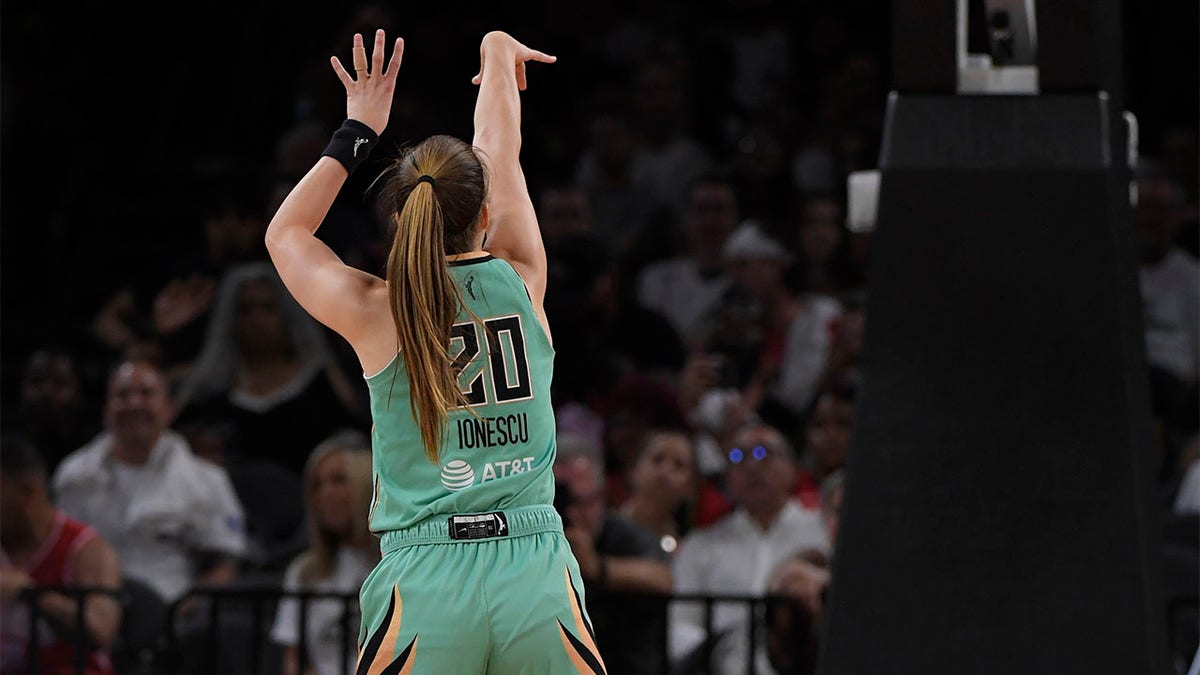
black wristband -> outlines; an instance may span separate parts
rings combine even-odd
[[[356,167],[366,160],[371,150],[379,140],[379,136],[368,126],[354,119],[347,119],[333,135],[321,156],[332,157],[343,165],[352,174]]]

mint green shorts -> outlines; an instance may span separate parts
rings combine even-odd
[[[561,519],[550,505],[505,510],[499,515],[456,516],[452,525],[449,516],[433,517],[411,528],[381,535],[382,559],[365,581],[360,592],[362,620],[359,638],[357,673],[405,675],[536,674],[582,673],[592,675],[605,672],[585,605],[584,591],[577,564],[562,531]],[[452,526],[461,538],[455,539],[450,534]]]

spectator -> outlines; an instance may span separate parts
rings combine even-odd
[[[821,504],[821,488],[826,478],[843,467],[848,451],[857,388],[849,381],[823,390],[803,418],[801,436],[804,450],[798,463],[793,495],[805,509],[817,509]],[[733,503],[720,479],[709,476],[701,483],[695,524],[708,526],[734,509]]]
[[[52,487],[59,507],[67,514],[92,525],[115,548],[121,560],[124,573],[153,587],[168,604],[177,600],[197,584],[222,585],[233,581],[239,573],[239,560],[246,552],[242,509],[224,469],[194,456],[184,437],[169,428],[172,412],[165,376],[155,364],[136,360],[122,360],[110,375],[104,412],[104,431],[67,457],[53,474]]]
[[[1150,370],[1152,391],[1173,431],[1191,432],[1197,428],[1197,411],[1200,406],[1197,383],[1200,379],[1200,262],[1177,243],[1185,199],[1183,190],[1176,180],[1154,162],[1143,162],[1137,173],[1138,194],[1136,212],[1140,249],[1140,285],[1144,308],[1147,360]]]
[[[594,229],[593,217],[588,194],[584,189],[572,184],[549,184],[542,189],[537,211],[539,224],[548,253],[553,253],[559,241],[566,237],[593,235]]]
[[[1194,124],[1190,126],[1180,121],[1175,121],[1164,126],[1161,136],[1160,154],[1162,163],[1179,182],[1185,194],[1186,209],[1184,218],[1190,231],[1179,233],[1184,248],[1199,256],[1197,237],[1200,233],[1197,229],[1197,207],[1200,200],[1200,168],[1197,130]]]
[[[1172,500],[1171,511],[1176,514],[1200,514],[1200,435],[1193,434],[1181,453],[1182,477],[1177,487]]]
[[[729,286],[729,279],[725,272],[722,250],[728,236],[738,226],[739,214],[735,192],[728,181],[715,175],[706,174],[697,178],[690,186],[689,196],[683,219],[689,250],[685,254],[649,263],[637,275],[637,301],[642,305],[667,317],[687,347],[694,347],[708,330],[707,322],[717,303]]]
[[[831,578],[831,557],[820,551],[810,550],[801,552],[786,560],[774,571],[769,586],[771,593],[782,597],[784,601],[769,604],[766,641],[771,664],[779,675],[810,675],[815,672],[823,614]],[[830,540],[830,550],[835,552],[838,521],[844,490],[844,473],[838,470],[826,478],[821,487],[821,512],[824,525]]]
[[[649,432],[629,472],[630,496],[620,509],[622,515],[659,536],[660,547],[671,556],[677,551],[678,543],[689,528],[696,487],[695,461],[692,438],[685,430],[664,428]]]
[[[671,573],[667,553],[661,548],[657,534],[609,508],[606,496],[603,463],[598,449],[581,437],[565,434],[558,437],[558,453],[555,460],[556,504],[564,520],[565,533],[578,563],[585,585],[588,609],[607,671],[614,673],[658,673],[664,660],[661,637],[666,619],[663,602],[657,598],[639,598],[636,593],[666,594],[671,590]]]
[[[781,432],[760,422],[750,422],[734,435],[734,445],[730,448],[726,483],[736,509],[709,527],[694,529],[685,537],[672,566],[675,594],[689,594],[765,596],[769,589],[770,574],[781,562],[804,550],[828,553],[828,535],[817,512],[803,509],[793,497],[797,464],[791,446]],[[743,603],[718,603],[714,606],[711,642],[706,641],[704,613],[697,603],[675,602],[671,608],[670,651],[674,668],[690,668],[710,655],[713,674],[744,673],[747,665],[750,613]],[[766,650],[760,640],[754,659],[759,672],[771,673]]]
[[[560,239],[551,255],[546,312],[555,325],[556,347],[562,365],[555,378],[555,392],[566,400],[589,400],[601,397],[620,380],[639,373],[667,382],[672,381],[682,366],[684,356],[683,345],[673,326],[660,314],[638,305],[621,286],[610,245],[593,235],[574,235]]]
[[[691,134],[689,115],[690,108],[687,78],[677,65],[664,61],[651,60],[641,65],[634,82],[635,144],[632,166],[634,182],[647,188],[657,201],[676,214],[682,213],[688,200],[688,189],[693,180],[715,168],[717,164],[710,151]]]
[[[865,294],[860,292],[852,292],[843,295],[840,300],[841,312],[833,321],[830,327],[830,346],[824,369],[818,381],[818,391],[848,386],[857,387],[862,384],[861,367],[861,359],[865,333],[865,321],[866,301]]]
[[[142,349],[148,343],[162,354],[163,368],[172,388],[186,375],[200,349],[211,312],[217,280],[229,268],[248,261],[265,259],[262,234],[265,228],[264,207],[266,199],[258,185],[242,176],[215,178],[201,176],[202,196],[198,201],[196,227],[192,231],[197,241],[182,241],[177,250],[140,262],[137,275],[122,274],[124,284],[106,299],[92,319],[90,331],[97,344],[109,354],[127,355],[131,349]],[[231,174],[229,167],[222,166],[218,171]]]
[[[810,476],[813,483],[823,485],[827,478],[844,467],[849,447],[857,388],[849,384],[825,390],[818,396],[806,420],[804,431],[805,452],[804,457],[804,472]]]
[[[734,286],[723,302],[733,304],[739,315],[747,315],[758,324],[758,342],[749,362],[737,363],[737,359],[745,359],[746,351],[744,346],[729,354],[729,360],[741,370],[737,385],[745,389],[752,400],[769,400],[797,418],[813,399],[830,352],[830,327],[842,310],[835,299],[820,294],[798,293],[786,284],[785,271],[792,257],[784,246],[769,236],[755,222],[745,222],[731,235],[725,244],[724,254]],[[707,351],[721,351],[720,345],[713,345]]]
[[[609,391],[598,407],[604,419],[603,451],[609,504],[614,507],[621,507],[628,498],[630,485],[629,474],[640,451],[651,432],[661,428],[686,428],[686,420],[671,388],[660,380],[638,373],[625,378]]]
[[[862,285],[862,278],[853,257],[851,236],[845,225],[844,209],[840,200],[831,193],[815,193],[805,197],[800,201],[799,226],[791,237],[783,239],[792,245],[799,254],[793,270],[798,279],[797,287],[803,291],[837,297],[849,291],[859,290]]]
[[[243,459],[271,460],[301,476],[306,453],[334,431],[345,427],[364,428],[364,383],[353,384],[329,352],[325,329],[304,312],[284,287],[270,263],[256,262],[230,269],[223,278],[201,352],[191,373],[181,384],[178,397],[181,425],[188,425],[196,418],[229,420],[232,428],[226,455],[231,462]]]
[[[5,433],[0,450],[0,604],[0,635],[0,671],[7,675],[38,672],[47,675],[110,675],[113,671],[109,651],[121,623],[122,611],[117,597],[96,593],[86,595],[83,610],[85,641],[91,646],[84,658],[84,671],[76,671],[79,636],[77,598],[56,592],[43,592],[35,597],[39,613],[37,667],[34,671],[28,654],[30,621],[28,600],[21,594],[39,586],[79,586],[118,590],[122,584],[119,560],[112,546],[91,527],[56,508],[50,500],[46,464],[38,449],[23,437]]]
[[[378,542],[368,529],[372,490],[370,440],[356,429],[331,435],[309,454],[304,473],[305,498],[308,514],[309,548],[293,560],[285,573],[284,590],[290,593],[306,592],[356,594],[380,558]],[[353,671],[356,654],[355,644],[359,623],[357,603],[346,603],[336,600],[312,600],[306,603],[307,619],[301,623],[299,600],[286,598],[279,606],[271,634],[272,639],[285,646],[282,675],[339,675]],[[299,650],[301,625],[305,625],[307,653],[302,655]],[[351,617],[343,617],[343,612],[351,612]],[[349,633],[342,634],[343,625]]]
[[[25,361],[22,369],[19,411],[19,431],[46,457],[47,471],[52,473],[62,459],[96,433],[96,426],[89,417],[92,412],[79,362],[73,352],[62,346],[51,345],[34,350]]]
[[[649,225],[655,212],[660,206],[653,192],[645,186],[634,182],[632,174],[633,141],[627,121],[623,115],[609,110],[595,115],[590,122],[590,146],[581,154],[575,174],[575,181],[588,195],[597,232],[609,241],[617,251],[623,251],[636,234]]]
[[[728,462],[726,444],[729,436],[752,415],[738,385],[737,361],[732,361],[727,353],[709,353],[697,351],[689,355],[677,381],[676,393],[679,406],[692,429],[697,471],[703,482],[723,476]],[[750,333],[753,325],[747,325],[745,332]]]

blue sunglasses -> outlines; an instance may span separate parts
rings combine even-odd
[[[742,462],[747,457],[741,448],[734,448],[729,451],[728,456],[731,463],[737,464]],[[764,459],[768,456],[768,451],[763,445],[757,445],[750,452],[750,456],[754,459],[760,461]]]

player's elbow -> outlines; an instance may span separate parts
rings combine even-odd
[[[274,220],[266,228],[264,236],[264,243],[268,252],[273,254],[277,252],[281,245],[281,229]]]
[[[293,232],[287,228],[278,226],[273,223],[267,229],[264,238],[265,249],[272,261],[279,261],[287,258],[290,252],[295,250],[296,239]]]

